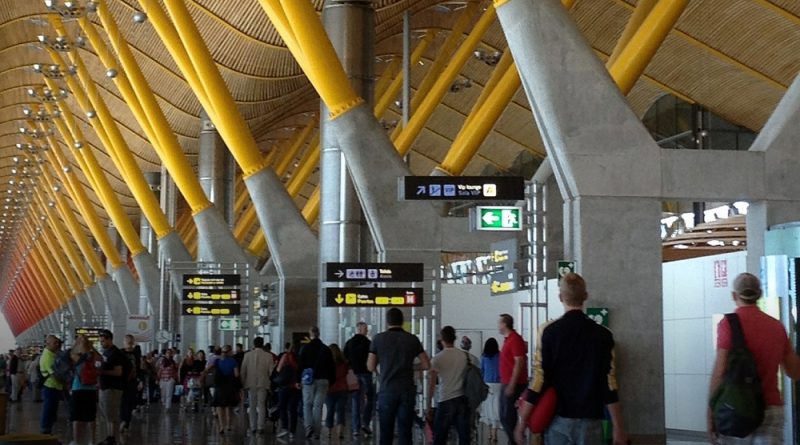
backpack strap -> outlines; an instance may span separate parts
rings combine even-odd
[[[746,348],[745,339],[739,316],[735,312],[730,314],[726,314],[725,318],[728,322],[731,331],[732,345],[733,348]]]

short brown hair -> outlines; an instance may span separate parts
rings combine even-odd
[[[514,329],[514,318],[509,314],[505,313],[500,315],[500,319],[503,324],[509,329]]]
[[[569,306],[582,306],[588,297],[585,280],[580,275],[573,273],[569,273],[562,277],[559,289],[562,300]]]

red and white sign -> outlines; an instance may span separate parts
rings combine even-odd
[[[728,275],[727,260],[715,260],[714,263],[714,288],[728,288]]]

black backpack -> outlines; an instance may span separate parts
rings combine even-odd
[[[730,327],[732,336],[732,347],[728,353],[725,373],[722,382],[710,399],[710,406],[714,424],[718,433],[725,436],[743,438],[752,434],[763,422],[766,408],[761,381],[753,355],[747,348],[738,314],[727,314],[725,317]]]
[[[466,367],[464,376],[463,387],[464,393],[470,412],[474,412],[488,396],[489,391],[489,387],[484,381],[481,374],[481,370],[471,363],[470,355],[465,352],[466,362]]]

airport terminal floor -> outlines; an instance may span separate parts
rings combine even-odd
[[[271,424],[267,428],[264,435],[254,435],[247,433],[247,416],[241,413],[235,417],[234,431],[218,436],[209,410],[196,413],[187,412],[174,405],[166,415],[163,407],[157,404],[152,404],[141,409],[134,417],[133,425],[129,432],[122,435],[119,443],[134,445],[166,444],[187,445],[213,444],[218,445],[263,445],[297,443],[346,444],[360,444],[369,445],[377,443],[377,437],[353,439],[349,437],[342,440],[336,438],[328,439],[324,430],[319,441],[307,441],[299,435],[292,441],[277,438]],[[8,433],[29,433],[38,431],[41,404],[26,400],[20,403],[9,404],[7,415]],[[69,443],[70,428],[67,421],[66,409],[62,407],[54,433],[64,444]],[[666,445],[700,445],[706,442],[675,440],[668,441]],[[422,429],[415,428],[414,444],[424,444]],[[481,439],[475,442],[477,445],[489,443],[486,431],[481,430]],[[501,435],[497,445],[503,445],[507,443]],[[456,443],[455,437],[449,443]]]

